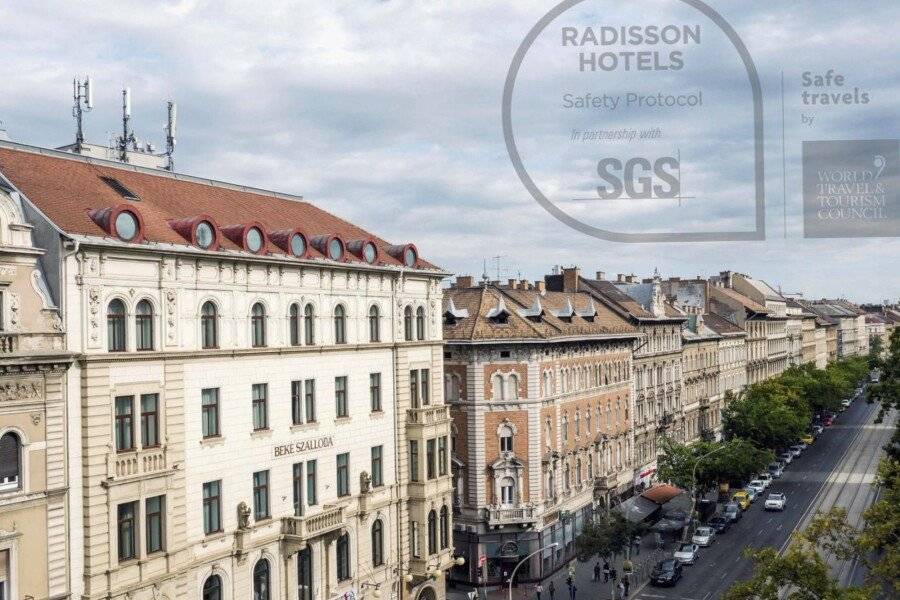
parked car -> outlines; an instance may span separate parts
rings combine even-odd
[[[783,511],[786,505],[786,494],[773,492],[769,494],[764,504],[765,510],[774,510]]]
[[[721,534],[726,532],[730,528],[731,522],[727,516],[723,515],[717,515],[709,519],[708,526],[712,528],[717,534]],[[738,514],[740,512],[738,508]]]
[[[795,458],[800,457],[804,448],[798,444],[797,444],[790,446],[788,451],[792,453]]]
[[[759,479],[754,479],[747,484],[746,488],[754,491],[755,495],[751,501],[755,500],[755,496],[761,495],[766,488],[765,483]]]
[[[751,501],[747,491],[741,490],[734,493],[731,498],[732,502],[737,504],[741,510],[746,510],[749,508]]]
[[[842,407],[846,408],[850,406],[852,402],[851,398],[846,398],[841,401],[841,403]]]
[[[793,453],[788,451],[784,451],[778,455],[778,459],[785,463],[785,465],[789,465],[792,461],[794,457]]]
[[[683,569],[681,563],[675,559],[666,559],[656,563],[651,572],[650,576],[650,580],[653,585],[670,586],[674,586],[682,576]]]
[[[716,534],[715,530],[711,527],[707,526],[703,526],[697,528],[692,537],[691,541],[698,546],[703,547],[707,547],[711,545],[715,538]]]
[[[813,425],[812,430],[813,434],[816,436],[820,435],[824,430],[823,426],[821,425],[815,424],[817,425]]]
[[[777,479],[781,477],[783,473],[783,466],[778,462],[774,462],[769,464],[768,471],[773,478],[773,479]]]
[[[730,502],[725,504],[723,511],[723,515],[728,521],[732,523],[737,521],[742,518],[742,509],[739,503],[735,502]]]
[[[747,486],[742,489],[747,495],[751,504],[756,500],[757,496],[758,498],[759,492],[755,488]]]
[[[829,427],[833,425],[833,417],[829,416],[825,416],[823,420],[823,423],[825,427]]]
[[[801,442],[807,445],[807,446],[813,444],[815,439],[813,435],[811,434],[806,434],[801,437]]]
[[[675,551],[672,557],[683,564],[691,565],[695,563],[699,552],[699,547],[693,543],[681,543]]]
[[[771,474],[767,472],[765,472],[757,475],[756,479],[762,482],[762,483],[766,489],[772,484],[773,478]]]

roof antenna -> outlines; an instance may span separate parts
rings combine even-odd
[[[123,102],[122,106],[123,114],[123,134],[117,138],[117,148],[119,152],[119,158],[122,162],[129,163],[127,152],[130,143],[133,148],[136,144],[136,139],[130,127],[131,113],[131,105],[130,88],[126,87],[122,92]]]
[[[175,101],[169,101],[167,104],[168,112],[167,125],[165,129],[166,133],[166,150],[165,154],[167,161],[165,169],[169,171],[174,171],[174,161],[173,156],[176,144],[176,136],[177,107]]]
[[[487,271],[487,264],[486,266],[487,259],[483,259],[483,266],[482,281],[486,282],[490,279],[489,278]]]
[[[84,141],[83,126],[83,113],[92,111],[93,105],[93,85],[91,77],[87,76],[83,81],[77,77],[73,79],[73,99],[74,103],[72,111],[73,116],[76,120],[76,128],[75,151],[81,153]]]

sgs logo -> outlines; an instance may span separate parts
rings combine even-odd
[[[664,199],[681,198],[680,156],[663,156],[652,161],[643,157],[632,157],[624,162],[617,158],[602,158],[597,165],[597,173],[607,185],[598,185],[596,189],[600,198],[605,200],[626,198],[631,199]]]

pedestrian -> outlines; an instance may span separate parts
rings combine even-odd
[[[629,592],[630,584],[630,580],[626,573],[622,578],[621,583],[624,587],[624,593],[623,598],[627,597],[627,596]]]
[[[573,580],[571,575],[569,575],[568,577],[567,575],[566,583],[570,591],[573,586]]]
[[[616,567],[612,567],[610,572],[610,576],[611,580],[615,582],[617,579],[617,572],[615,568]]]
[[[576,596],[577,588],[574,584],[570,588],[570,592],[571,600],[576,600]]]
[[[592,581],[598,581],[599,579],[601,569],[599,561],[597,563],[596,561],[593,570],[593,576]]]
[[[604,579],[604,583],[609,582],[610,566],[607,560],[604,560],[603,569]]]
[[[536,596],[536,600],[541,600],[543,589],[542,585],[539,582],[535,587]]]
[[[548,590],[550,600],[554,600],[555,591],[555,587],[553,582],[551,581],[549,585]]]
[[[618,597],[624,600],[626,597],[627,599],[627,593],[626,588],[622,582],[619,582],[617,587],[618,591]]]
[[[640,535],[635,535],[634,537],[634,541],[635,551],[636,555],[640,555],[641,539]]]

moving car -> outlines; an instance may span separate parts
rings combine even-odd
[[[727,516],[721,515],[717,515],[709,519],[708,526],[712,528],[717,534],[721,534],[725,532],[729,529],[731,525],[731,521]],[[740,512],[738,508],[738,514]]]
[[[773,493],[775,492],[769,494],[764,504],[765,510],[774,510],[783,511],[786,505],[786,496],[782,493]]]
[[[742,510],[738,502],[730,502],[725,504],[723,511],[723,516],[727,519],[732,523],[742,518]]]
[[[749,508],[751,501],[749,496],[746,491],[742,490],[734,493],[731,498],[732,502],[737,504],[741,510],[746,510]],[[727,504],[726,509],[727,511]]]
[[[778,459],[785,463],[787,465],[791,463],[794,457],[793,452],[786,451],[778,455]]]
[[[761,473],[757,475],[756,479],[762,482],[762,483],[766,489],[772,484],[773,478],[771,474],[767,472]]]
[[[762,480],[758,479],[754,479],[747,484],[746,488],[750,489],[754,491],[756,496],[762,494],[766,487]]]
[[[783,466],[778,462],[769,463],[768,470],[771,476],[775,479],[777,479],[781,477],[783,473]]]
[[[675,551],[672,557],[683,564],[691,565],[694,564],[698,556],[699,548],[695,543],[681,543]]]
[[[805,434],[805,435],[801,437],[801,442],[802,442],[807,445],[813,444],[815,439],[813,435],[811,434]]]
[[[681,563],[675,559],[666,559],[656,563],[651,572],[650,576],[650,580],[653,585],[670,586],[674,586],[682,576],[683,571]]]
[[[698,546],[703,547],[707,547],[711,545],[715,538],[716,534],[715,530],[711,527],[707,526],[701,526],[703,527],[698,527],[692,537],[692,542]]]

